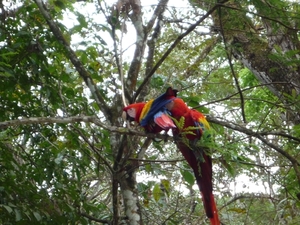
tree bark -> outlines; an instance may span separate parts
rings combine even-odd
[[[129,140],[127,135],[123,135],[121,139],[117,143],[117,145],[111,144],[114,146],[119,146],[114,153],[115,157],[114,167],[115,177],[120,185],[121,192],[123,199],[127,224],[132,225],[143,225],[143,219],[142,221],[141,211],[138,199],[138,192],[136,182],[136,172],[139,166],[138,161],[130,160],[128,159],[131,157],[138,145],[137,146],[138,140],[137,142],[138,137]],[[118,225],[117,221],[119,221],[119,213],[117,209],[114,213],[114,224]],[[118,204],[114,202],[114,208],[118,207]],[[118,199],[115,195],[114,197],[116,202]],[[113,186],[113,191],[115,190],[116,186]]]

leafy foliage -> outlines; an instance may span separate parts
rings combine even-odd
[[[172,141],[151,142],[150,138],[140,130],[135,133],[128,131],[120,119],[124,99],[128,102],[134,101],[134,96],[145,101],[157,96],[170,85],[180,90],[179,95],[190,106],[206,114],[211,123],[211,133],[206,134],[199,144],[211,147],[214,166],[214,191],[222,222],[226,224],[299,224],[299,211],[300,175],[298,170],[300,133],[299,116],[299,20],[299,3],[287,1],[225,1],[198,25],[192,27],[206,12],[214,7],[211,1],[185,1],[183,5],[168,5],[163,1],[158,1],[157,5],[150,5],[145,1],[134,6],[127,1],[73,1],[59,0],[44,2],[43,7],[39,7],[39,1],[22,1],[0,2],[0,87],[0,224],[130,224],[129,213],[137,213],[145,224],[207,224],[201,198],[194,184],[194,177]],[[125,194],[128,190],[137,195],[138,210],[131,210]],[[176,124],[184,136],[193,133],[195,126],[183,129],[185,120],[181,118]],[[75,116],[83,119],[66,123],[64,119]],[[56,118],[55,122],[41,122],[43,118]],[[33,122],[25,123],[24,118],[31,118]]]

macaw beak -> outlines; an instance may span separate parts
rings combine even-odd
[[[124,111],[122,113],[122,119],[125,121],[127,121],[127,113],[128,112]]]

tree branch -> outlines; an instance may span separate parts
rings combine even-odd
[[[99,219],[92,216],[86,213],[82,213],[84,212],[81,213],[79,214],[87,218],[92,221],[98,222],[104,224],[108,224],[108,225],[112,224],[111,221],[107,220]]]
[[[248,14],[252,14],[253,16],[257,16],[270,21],[275,22],[281,25],[286,28],[291,30],[298,31],[300,30],[299,28],[295,28],[285,24],[282,22],[277,18],[272,18],[268,16],[263,15],[258,13],[256,13],[252,11],[247,10],[235,7],[234,7],[231,5],[225,5],[224,3],[220,3],[220,5],[221,7],[231,9],[236,11],[240,11]],[[297,18],[298,17],[294,18],[297,19]]]
[[[109,108],[106,103],[104,99],[99,92],[97,88],[90,75],[84,67],[83,65],[76,55],[76,54],[72,49],[69,44],[64,37],[63,34],[57,25],[53,20],[45,5],[42,0],[34,0],[37,5],[41,13],[44,17],[53,34],[60,43],[61,43],[65,50],[65,54],[67,58],[69,58],[72,63],[75,67],[80,76],[81,76],[90,90],[99,108],[104,114],[109,121],[111,121],[111,114]]]
[[[138,75],[140,71],[141,66],[145,48],[146,46],[147,34],[144,28],[143,23],[143,19],[141,13],[141,5],[140,1],[136,0],[138,1],[132,1],[135,3],[130,3],[132,7],[133,11],[131,15],[129,17],[136,31],[136,43],[135,41],[136,46],[131,63],[129,69],[127,79],[125,83],[125,86],[126,94],[129,95],[134,91],[136,84]],[[130,96],[126,96],[126,97],[130,99]]]
[[[239,83],[237,76],[233,67],[232,60],[231,61],[231,56],[229,53],[229,49],[227,45],[227,43],[225,37],[222,20],[221,17],[221,9],[223,8],[219,8],[218,10],[220,25],[220,32],[223,39],[223,40],[225,51],[228,61],[230,67],[231,73],[234,79],[235,83],[236,86],[240,97],[241,107],[241,112],[244,124],[245,123],[247,122],[246,118],[245,109],[244,105],[245,107],[244,97],[240,86]]]
[[[225,97],[221,99],[216,100],[208,102],[209,103],[202,104],[198,106],[194,107],[194,109],[208,105],[214,104],[215,103],[220,102],[231,99],[233,97],[240,94],[239,90],[238,92],[232,94]],[[287,82],[269,82],[271,83],[266,83],[257,85],[250,87],[246,87],[248,88],[241,89],[241,92],[247,91],[255,88],[265,86],[267,87],[274,84],[287,84]]]
[[[13,120],[8,121],[0,122],[0,129],[5,129],[9,127],[26,125],[37,124],[51,124],[55,123],[62,124],[73,123],[82,122],[89,123],[93,123],[98,126],[111,132],[122,134],[133,135],[144,137],[157,138],[165,140],[173,140],[173,137],[169,136],[165,134],[158,134],[146,133],[140,129],[129,129],[124,127],[112,126],[103,123],[95,116],[74,116],[72,117],[37,117],[25,118]]]
[[[300,164],[296,158],[291,155],[290,154],[274,144],[269,142],[268,140],[263,137],[261,133],[257,132],[254,131],[238,124],[232,123],[225,121],[221,121],[215,118],[208,116],[207,118],[209,122],[215,123],[226,127],[232,129],[246,134],[251,136],[255,137],[265,144],[273,149],[288,159],[292,164],[296,174],[298,180],[299,186],[300,184],[300,173],[299,166]]]
[[[145,75],[146,75],[150,72],[153,67],[154,61],[154,57],[156,50],[156,43],[160,34],[162,27],[162,20],[163,14],[165,11],[168,0],[161,0],[157,6],[154,12],[152,17],[148,23],[146,30],[149,33],[154,25],[155,20],[156,21],[156,25],[154,29],[153,30],[151,37],[148,41],[147,43],[148,47],[148,53],[146,61],[146,66]],[[143,89],[140,93],[141,98],[142,97],[148,93],[148,89],[146,88],[147,84],[145,84]],[[132,100],[133,103],[136,100]]]
[[[92,144],[87,136],[83,134],[83,132],[79,129],[73,126],[72,127],[81,137],[88,145],[92,151],[94,151],[107,167],[109,169],[110,173],[113,173],[113,170],[111,166],[105,158],[100,154],[99,154],[99,150]],[[98,151],[96,151],[97,149]]]
[[[165,60],[174,49],[181,41],[184,37],[185,37],[190,33],[212,13],[219,7],[220,7],[220,4],[219,3],[215,5],[211,9],[207,11],[207,13],[200,18],[197,22],[192,25],[182,34],[177,37],[177,38],[171,45],[160,59],[152,69],[147,75],[137,90],[133,98],[133,101],[135,101],[137,97],[140,93],[144,87],[149,81],[155,72]],[[228,1],[229,0],[225,0],[221,3],[224,3]]]
[[[256,195],[258,194],[254,195],[254,194],[252,195],[237,195],[235,196],[221,207],[219,208],[219,212],[220,211],[227,206],[240,199],[245,199],[260,198],[271,199],[271,196],[265,195]]]
[[[142,162],[155,163],[173,163],[185,161],[185,159],[184,158],[169,160],[151,160],[147,159],[131,158],[130,157],[127,159],[134,161]]]

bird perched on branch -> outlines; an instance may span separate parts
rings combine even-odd
[[[172,129],[176,145],[190,166],[193,170],[202,198],[206,214],[209,219],[211,225],[220,225],[217,209],[213,194],[212,181],[212,162],[211,157],[207,151],[207,147],[201,146],[199,142],[201,138],[209,138],[210,134],[210,127],[204,115],[198,111],[193,109],[190,109],[183,100],[177,97],[177,91],[169,87],[166,92],[155,99],[153,99],[146,103],[138,103],[132,104],[124,108],[125,116],[129,120],[137,122],[149,132],[153,133],[157,133],[163,130],[167,130]]]
[[[206,214],[209,219],[211,225],[219,225],[220,223],[216,205],[213,194],[212,179],[212,161],[211,157],[207,151],[208,147],[201,146],[199,142],[201,138],[209,138],[210,134],[210,127],[204,115],[198,111],[193,109],[190,109],[183,100],[177,97],[177,91],[169,87],[165,93],[152,101],[155,102],[155,107],[151,107],[148,111],[148,120],[144,120],[142,124],[147,127],[147,121],[151,121],[151,116],[162,110],[167,111],[166,115],[170,114],[177,127],[172,129],[176,144],[178,148],[190,166],[193,170],[198,186],[202,195],[202,198]],[[162,128],[168,124],[161,124],[160,127]]]
[[[193,170],[199,188],[201,193],[206,214],[210,221],[211,225],[219,225],[220,223],[216,206],[213,194],[212,179],[212,162],[211,157],[207,151],[208,147],[201,146],[198,141],[202,138],[210,139],[210,127],[204,115],[198,111],[193,109],[190,109],[183,100],[179,98],[175,98],[174,100],[166,104],[166,108],[170,111],[171,115],[176,121],[177,129],[173,129],[176,144],[179,149],[186,160]],[[170,96],[170,93],[166,94]]]
[[[175,124],[169,116],[167,110],[153,99],[146,103],[145,102],[135,103],[129,105],[123,108],[123,112],[122,116],[124,120],[131,122],[133,121],[137,123],[141,126],[144,127],[147,132],[154,133],[158,133],[164,130],[168,130],[172,128],[176,128]]]

